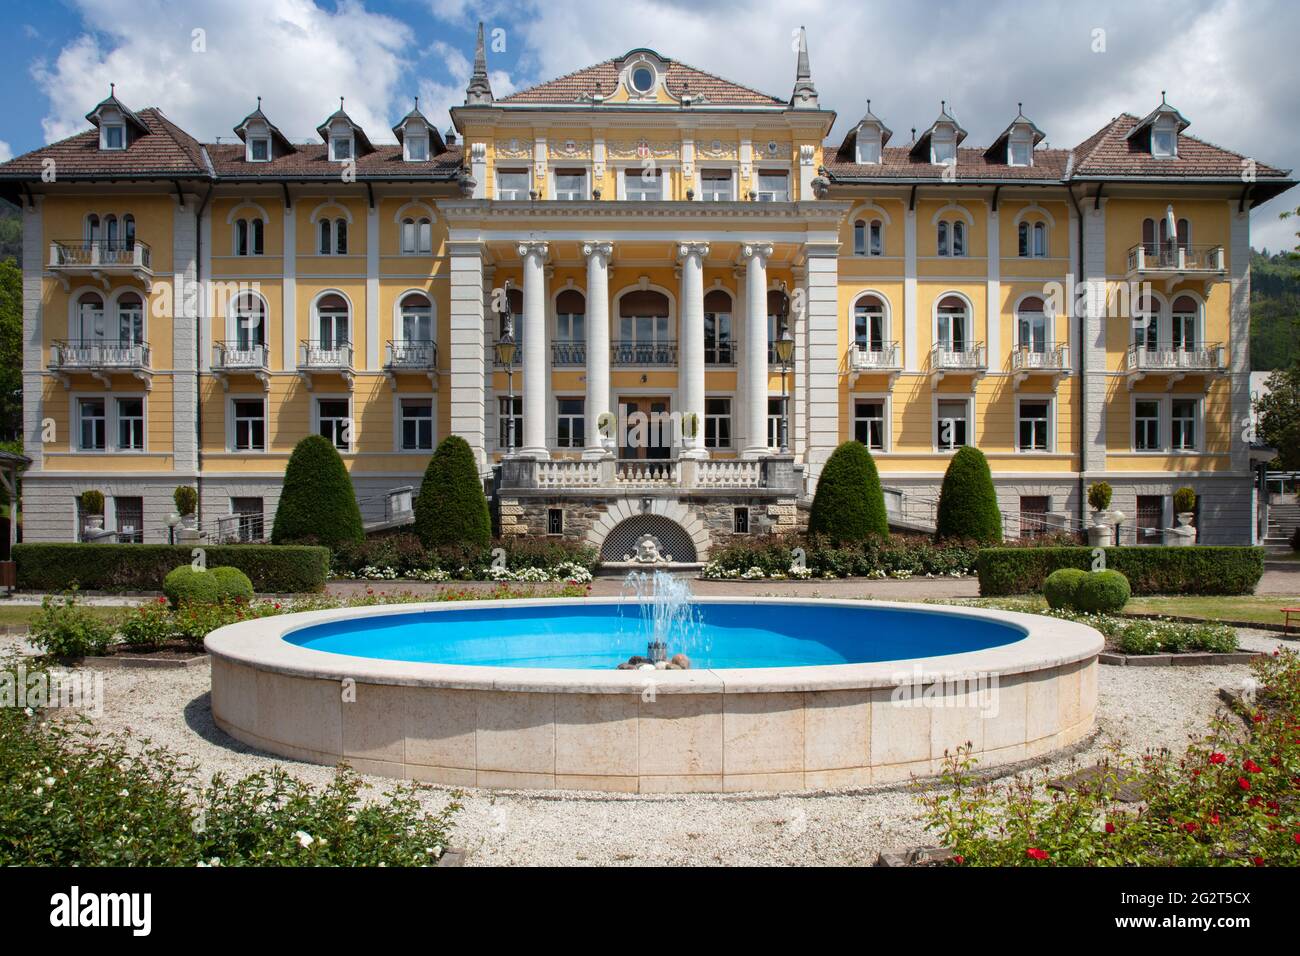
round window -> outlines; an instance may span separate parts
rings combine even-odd
[[[631,79],[632,85],[635,91],[643,94],[647,93],[652,89],[655,79],[654,71],[649,66],[638,66],[631,72]]]

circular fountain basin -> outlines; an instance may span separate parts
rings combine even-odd
[[[994,610],[881,602],[699,597],[667,636],[667,654],[685,653],[692,662],[688,670],[616,670],[617,663],[645,653],[655,627],[647,605],[611,599],[456,602],[342,609],[271,617],[220,628],[205,640],[212,659],[212,709],[217,726],[251,746],[282,756],[326,764],[346,762],[361,772],[461,786],[659,792],[829,789],[888,783],[942,772],[944,753],[968,742],[983,767],[1032,760],[1085,738],[1094,720],[1099,632],[1070,621]]]

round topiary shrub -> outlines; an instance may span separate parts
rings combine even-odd
[[[1075,593],[1074,604],[1076,610],[1091,613],[1116,613],[1123,609],[1132,594],[1128,580],[1122,573],[1112,570],[1104,570],[1085,574]]]
[[[177,513],[183,516],[188,516],[196,514],[198,503],[198,493],[193,486],[182,485],[174,489],[173,498],[177,509]]]
[[[957,451],[946,470],[941,489],[936,524],[936,534],[939,539],[955,538],[972,540],[984,544],[1000,543],[1002,539],[1002,521],[987,459],[977,448],[966,446]]]
[[[248,576],[238,569],[231,567],[217,567],[205,570],[197,570],[187,564],[174,569],[166,575],[162,590],[174,608],[186,604],[214,604],[238,601],[250,601],[253,596],[253,586]]]
[[[1062,568],[1051,573],[1043,583],[1042,592],[1049,606],[1054,609],[1067,608],[1075,608],[1077,592],[1084,579],[1088,578],[1089,572],[1075,568]]]
[[[88,490],[80,494],[80,501],[83,512],[87,515],[104,515],[105,497],[102,492],[95,490]]]
[[[414,507],[414,530],[424,545],[429,548],[451,545],[486,548],[491,542],[491,521],[483,486],[472,449],[463,438],[452,434],[440,442],[427,467]]]
[[[1111,486],[1105,480],[1094,483],[1088,487],[1087,494],[1089,504],[1095,511],[1104,511],[1109,508],[1113,494]]]
[[[333,549],[344,542],[360,542],[364,536],[361,515],[350,477],[334,444],[323,435],[311,435],[298,442],[286,467],[284,481],[271,535],[273,544],[318,543]]]
[[[809,518],[809,533],[824,536],[834,543],[862,541],[870,537],[888,538],[888,523],[880,480],[873,458],[865,445],[856,441],[846,441],[835,450],[825,464],[820,475]]]
[[[1173,499],[1174,509],[1175,513],[1190,513],[1194,512],[1197,500],[1197,496],[1194,490],[1189,487],[1185,486],[1179,488],[1174,492]]]

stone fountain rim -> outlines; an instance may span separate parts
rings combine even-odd
[[[894,687],[924,683],[1025,674],[1095,658],[1105,645],[1102,635],[1091,627],[1063,619],[988,608],[881,601],[709,596],[694,598],[696,604],[811,605],[861,610],[889,608],[938,617],[964,617],[1009,624],[1026,632],[1024,638],[1005,645],[956,654],[865,663],[767,668],[700,669],[652,672],[656,693],[681,694],[792,692]],[[235,623],[209,633],[204,643],[214,662],[227,662],[287,676],[403,686],[547,693],[641,693],[651,672],[637,671],[521,668],[395,661],[318,651],[290,643],[283,638],[296,631],[320,624],[386,615],[502,608],[608,605],[638,602],[624,598],[555,598],[376,605],[295,613]]]

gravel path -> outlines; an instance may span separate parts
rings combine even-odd
[[[807,795],[727,795],[633,796],[464,790],[452,842],[469,851],[468,865],[743,865],[872,864],[880,852],[931,842],[917,819],[916,796],[907,788]],[[186,669],[131,669],[106,671],[104,713],[96,722],[106,732],[125,732],[192,757],[207,775],[219,771],[238,776],[280,763],[303,780],[319,784],[329,780],[331,769],[264,756],[227,737],[213,726],[208,702],[209,669],[206,664]],[[1100,675],[1099,737],[1079,756],[1056,760],[1048,768],[1054,776],[1089,763],[1111,740],[1134,752],[1159,747],[1182,748],[1189,736],[1202,732],[1216,709],[1218,687],[1239,685],[1248,672],[1244,665],[1217,667],[1101,667]],[[1267,651],[1279,644],[1276,634],[1242,630],[1242,648]],[[421,798],[430,809],[444,806],[453,796],[446,788],[429,788]],[[0,638],[0,653],[19,648],[18,640]],[[368,778],[378,792],[391,787],[391,781]]]

